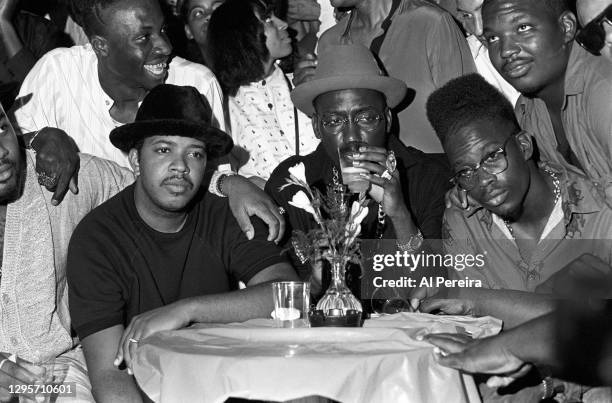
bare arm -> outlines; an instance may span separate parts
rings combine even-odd
[[[255,318],[269,318],[273,308],[272,289],[269,282],[278,281],[299,281],[298,276],[290,265],[286,263],[279,263],[268,267],[255,275],[247,284],[246,289],[226,293],[209,295],[187,298],[142,314],[134,317],[123,333],[120,343],[115,346],[116,360],[117,365],[122,361],[131,369],[131,344],[130,339],[139,340],[159,331],[180,329],[194,322],[209,323],[221,323],[240,322]]]
[[[82,343],[92,387],[92,392],[96,401],[101,403],[110,402],[116,403],[129,402],[143,402],[135,381],[132,376],[128,374],[126,370],[120,370],[113,365],[116,352],[124,330],[123,325],[116,325],[83,338]]]
[[[426,336],[426,340],[440,348],[441,353],[436,358],[440,364],[471,373],[480,373],[515,376],[525,363],[534,363],[542,365],[554,366],[558,363],[554,347],[555,331],[554,314],[549,314],[530,321],[509,331],[503,332],[496,336],[480,339],[461,338],[448,334],[433,334]]]

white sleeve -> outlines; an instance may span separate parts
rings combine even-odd
[[[23,133],[33,132],[48,126],[53,127],[62,127],[56,118],[62,114],[56,111],[56,106],[60,105],[58,88],[65,84],[60,82],[64,78],[56,72],[61,71],[57,58],[53,57],[54,53],[43,56],[35,65],[26,77],[21,87],[16,104],[13,108],[15,112],[15,120],[17,125]]]

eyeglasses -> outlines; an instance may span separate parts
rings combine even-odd
[[[456,173],[450,180],[453,184],[458,186],[467,191],[469,191],[476,187],[478,180],[478,172],[481,168],[486,172],[492,175],[495,175],[504,172],[508,166],[507,154],[506,149],[509,141],[517,135],[510,135],[505,141],[501,147],[494,151],[484,156],[479,163],[472,168],[466,168]]]
[[[374,111],[365,111],[356,114],[352,120],[352,122],[364,131],[372,131],[376,129],[384,118],[383,115]],[[342,131],[349,122],[349,117],[342,117],[335,115],[330,115],[328,116],[324,116],[321,120],[321,124],[326,131],[336,134]]]
[[[601,13],[590,22],[583,27],[576,36],[576,41],[587,51],[597,56],[601,55],[601,51],[605,44],[606,34],[603,25],[605,23],[612,23],[612,5],[610,5]]]

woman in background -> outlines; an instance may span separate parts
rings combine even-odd
[[[320,141],[315,136],[309,118],[295,109],[290,98],[290,82],[275,62],[292,53],[292,45],[286,23],[275,16],[266,3],[260,0],[227,0],[213,12],[209,25],[206,50],[211,67],[218,79],[227,99],[232,137],[236,146],[232,154],[238,162],[239,173],[250,178],[262,188],[276,166],[291,155],[312,153]]]

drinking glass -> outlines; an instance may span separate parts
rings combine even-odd
[[[366,142],[352,141],[342,145],[338,150],[339,159],[343,183],[348,186],[349,191],[352,193],[359,193],[367,191],[370,185],[370,182],[361,177],[359,173],[369,173],[366,169],[354,166],[354,161],[349,157],[352,155],[359,152],[359,148],[363,146],[367,146]]]
[[[292,328],[309,327],[308,313],[310,302],[310,284],[306,282],[297,282],[289,281],[287,282],[276,282],[272,283],[273,296],[274,302],[274,310],[272,314],[275,320],[275,327],[284,328]]]

